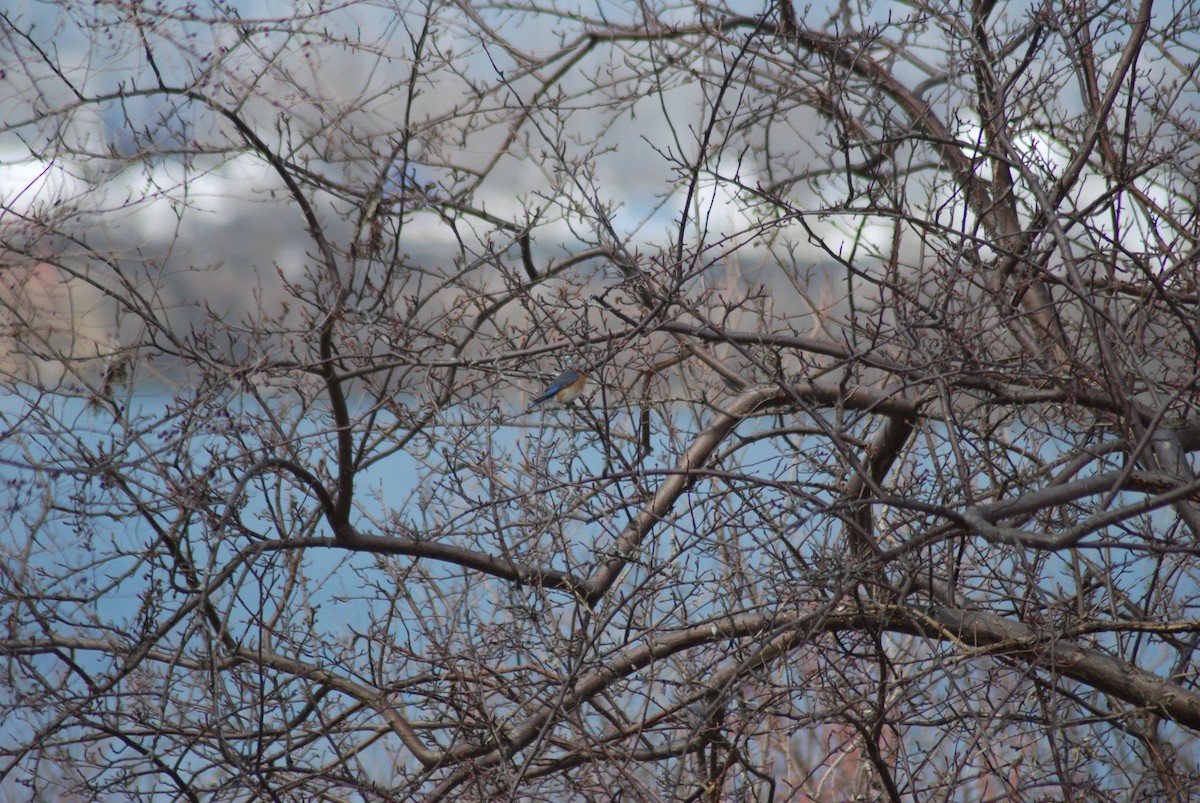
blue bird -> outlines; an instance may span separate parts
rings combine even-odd
[[[579,397],[585,388],[587,381],[587,376],[583,372],[572,369],[568,369],[559,374],[550,384],[542,395],[533,400],[531,407],[536,407],[547,401],[553,401],[559,404],[566,405]]]

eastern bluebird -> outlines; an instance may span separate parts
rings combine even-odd
[[[583,372],[568,368],[554,379],[542,395],[533,400],[531,407],[536,407],[547,401],[552,400],[559,404],[565,405],[579,397],[586,385],[587,377]]]

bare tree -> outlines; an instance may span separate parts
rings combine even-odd
[[[445,2],[236,5],[61,2],[0,12],[0,105],[1,466],[9,534],[1,536],[0,789],[37,799],[985,800],[1186,798],[1198,779],[1200,590],[1198,222],[1200,9],[1094,3],[861,5]],[[565,367],[590,376],[584,396],[565,408],[527,405]]]

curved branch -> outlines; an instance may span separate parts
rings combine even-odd
[[[904,399],[861,387],[847,390],[837,385],[815,383],[806,381],[791,385],[765,386],[741,393],[717,414],[713,423],[696,437],[691,445],[677,460],[674,472],[669,473],[650,501],[617,537],[613,550],[614,556],[591,577],[585,583],[581,590],[588,605],[595,605],[615,583],[652,529],[667,517],[679,498],[690,489],[696,480],[695,470],[704,468],[720,445],[744,419],[757,412],[792,405],[799,399],[837,405],[845,409],[867,410],[904,417],[915,416],[916,407]]]

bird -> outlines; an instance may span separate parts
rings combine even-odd
[[[587,377],[584,372],[573,369],[567,369],[557,376],[547,387],[541,396],[533,400],[531,408],[536,407],[547,401],[553,401],[562,405],[568,404],[580,396],[586,386]]]

